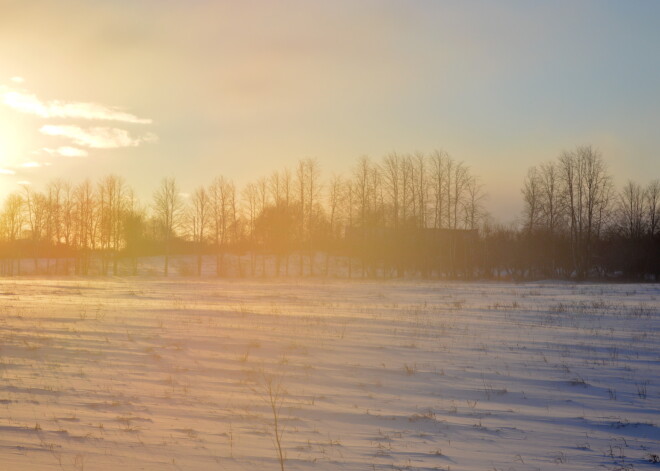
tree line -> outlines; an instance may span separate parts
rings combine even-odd
[[[656,178],[644,186],[630,180],[620,190],[616,189],[601,154],[590,146],[580,146],[573,150],[562,152],[557,159],[529,169],[522,187],[524,206],[522,225],[516,235],[522,248],[518,253],[519,273],[529,276],[570,277],[585,278],[592,276],[618,275],[633,278],[651,277],[657,280],[660,275],[660,183]]]
[[[27,185],[6,197],[0,216],[0,271],[6,275],[21,274],[21,260],[34,259],[34,271],[76,275],[103,274],[137,273],[141,257],[162,255],[164,276],[171,272],[170,259],[176,255],[194,255],[194,274],[201,275],[204,262],[212,259],[216,276],[285,276],[289,275],[404,276],[467,278],[513,277],[518,278],[558,277],[577,278],[618,275],[636,277],[658,275],[658,226],[660,187],[657,180],[644,187],[632,182],[616,192],[602,156],[589,146],[562,153],[557,160],[530,168],[522,186],[524,210],[517,225],[505,226],[494,223],[484,209],[485,192],[479,179],[464,162],[458,161],[443,151],[409,154],[391,153],[376,161],[366,157],[358,158],[348,174],[323,177],[317,160],[301,159],[294,167],[281,169],[238,188],[230,179],[221,176],[187,194],[182,192],[174,178],[164,178],[149,201],[141,201],[121,176],[109,175],[95,182],[85,180],[76,184],[58,178],[39,191]]]

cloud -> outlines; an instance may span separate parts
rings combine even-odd
[[[91,148],[102,149],[130,147],[135,147],[143,143],[157,141],[157,136],[152,133],[147,133],[141,137],[135,138],[130,135],[129,132],[123,129],[107,127],[97,127],[83,128],[79,126],[71,125],[45,125],[40,128],[40,133],[51,136],[59,136],[71,139],[77,145]]]
[[[36,95],[18,91],[5,87],[0,87],[0,95],[4,104],[20,112],[36,115],[45,118],[72,118],[92,120],[121,121],[120,122],[143,124],[148,124],[153,123],[151,119],[140,118],[132,114],[110,107],[95,103],[75,102],[67,102],[55,100],[45,102],[40,100]]]
[[[65,157],[85,157],[89,155],[87,151],[79,148],[66,146],[62,146],[55,149],[49,148],[43,148],[42,151],[47,153],[51,155],[57,155]]]
[[[27,168],[37,168],[42,166],[42,164],[38,162],[34,161],[29,161],[31,162],[26,162],[21,165],[22,167]]]
[[[44,156],[72,158],[83,158],[93,154],[93,149],[115,149],[136,147],[146,143],[158,141],[158,135],[145,130],[138,132],[102,122],[107,121],[116,122],[128,125],[153,123],[151,119],[145,119],[119,109],[91,102],[71,102],[59,100],[43,101],[29,91],[19,88],[24,81],[23,77],[15,76],[8,79],[16,85],[0,84],[0,107],[4,105],[18,112],[40,117],[44,120],[36,125],[40,133],[45,137],[40,141],[55,141],[54,145],[45,142],[31,151],[33,157],[0,169],[0,176],[14,175],[18,177],[34,171],[42,171],[55,163],[55,158],[42,161]]]

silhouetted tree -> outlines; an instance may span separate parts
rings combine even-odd
[[[204,187],[200,187],[196,189],[191,198],[187,218],[188,227],[196,248],[197,256],[197,275],[201,277],[202,271],[202,258],[204,251],[204,246],[206,239],[206,232],[210,217],[211,205],[209,195]]]
[[[162,180],[159,188],[154,194],[153,208],[164,242],[165,249],[164,266],[164,275],[168,277],[169,269],[169,258],[171,254],[172,242],[176,236],[176,232],[180,227],[183,211],[183,202],[178,187],[174,178],[167,178]]]

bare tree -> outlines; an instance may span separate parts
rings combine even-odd
[[[243,236],[243,231],[238,198],[237,198],[235,186],[232,184],[229,188],[228,197],[229,213],[229,217],[231,221],[231,235],[234,243],[238,244]],[[238,270],[239,276],[243,276],[242,266],[239,259]]]
[[[431,172],[433,203],[433,227],[438,228],[446,227],[442,224],[445,217],[445,207],[446,203],[445,199],[447,180],[445,171],[446,163],[450,158],[445,152],[435,150],[431,156]]]
[[[209,197],[211,228],[213,235],[216,254],[216,275],[221,276],[224,269],[224,255],[229,239],[229,232],[232,222],[230,217],[231,209],[230,199],[235,191],[233,183],[223,177],[219,177],[213,181],[208,191]]]
[[[206,239],[206,230],[209,223],[210,215],[210,199],[205,187],[199,187],[194,192],[191,198],[188,217],[188,223],[190,232],[197,251],[197,275],[201,277],[202,271],[202,258],[204,250],[204,246]]]
[[[307,215],[309,231],[308,240],[308,253],[310,269],[310,275],[314,276],[314,256],[316,248],[314,244],[319,232],[323,226],[321,223],[323,215],[322,201],[320,196],[323,189],[323,184],[321,180],[321,172],[319,162],[315,159],[307,159],[308,183],[309,183],[308,190],[309,210]]]
[[[176,236],[176,232],[180,227],[183,208],[183,201],[174,178],[166,178],[161,181],[161,185],[154,194],[153,201],[153,207],[156,219],[159,224],[165,246],[164,275],[168,277],[169,269],[169,258],[171,254],[171,247],[172,241]]]
[[[342,213],[341,212],[342,207],[341,202],[345,197],[345,183],[343,179],[340,175],[333,175],[328,186],[328,219],[329,225],[328,244],[326,244],[326,251],[325,274],[327,277],[329,273],[329,262],[330,252],[334,247],[334,242],[340,238],[339,230],[341,226]]]
[[[645,208],[648,233],[652,240],[656,235],[658,230],[658,222],[660,219],[660,180],[652,180],[647,186],[645,192]]]
[[[428,196],[428,172],[426,159],[423,153],[419,152],[414,154],[413,167],[413,173],[414,177],[413,182],[413,186],[415,197],[414,205],[416,218],[418,227],[422,228],[426,227]]]
[[[385,218],[385,200],[380,169],[377,165],[372,165],[370,169],[369,178],[370,209],[371,217],[371,225],[374,227],[384,224]]]
[[[356,202],[358,210],[359,225],[364,228],[368,227],[372,218],[371,211],[372,191],[373,189],[370,178],[372,171],[373,164],[368,157],[364,156],[359,159],[353,173],[353,183],[356,194]]]
[[[455,164],[452,188],[453,196],[452,194],[453,214],[453,229],[457,229],[459,220],[459,211],[463,205],[463,200],[469,179],[469,169],[461,162]]]
[[[558,167],[555,162],[548,162],[540,166],[539,174],[540,196],[540,215],[543,226],[547,233],[550,245],[549,262],[551,272],[555,273],[557,266],[556,258],[557,252],[556,239],[563,220],[563,208],[560,183],[560,179]]]
[[[57,272],[59,257],[58,249],[62,241],[61,231],[62,227],[61,215],[62,217],[62,201],[64,182],[58,179],[48,183],[46,190],[46,204],[47,208],[46,225],[46,239],[52,248],[51,255],[55,262],[55,272]]]
[[[626,238],[633,240],[640,240],[646,234],[645,219],[645,193],[642,187],[637,183],[629,181],[618,195],[618,203],[617,208],[619,216],[619,227]]]
[[[60,216],[61,226],[61,236],[64,247],[70,250],[75,245],[76,212],[74,194],[74,188],[70,182],[64,181],[62,185],[61,210]],[[64,270],[67,275],[69,272],[69,254],[66,254],[66,257],[64,265]]]
[[[87,275],[89,271],[90,259],[90,252],[94,249],[97,229],[97,210],[93,188],[91,181],[86,179],[75,187],[73,192],[75,213],[74,222],[75,245],[78,252],[78,256],[76,260],[76,273]]]
[[[400,188],[402,181],[402,160],[400,156],[394,152],[384,157],[381,167],[381,172],[383,179],[384,190],[388,199],[388,205],[390,208],[391,214],[389,218],[394,229],[398,229],[399,225],[400,201]]]
[[[16,273],[20,275],[20,263],[21,255],[20,248],[16,242],[19,238],[23,230],[25,221],[23,208],[24,202],[23,197],[17,193],[11,193],[5,200],[1,217],[1,225],[3,238],[8,241],[10,250],[14,257],[10,262],[8,271],[10,275],[14,274],[14,262],[16,265]]]
[[[343,201],[343,211],[346,215],[346,227],[352,229],[354,226],[354,222],[356,211],[355,209],[356,205],[356,195],[357,193],[353,183],[350,179],[344,182],[344,190],[345,198]],[[348,255],[348,278],[352,279],[352,260],[354,255],[352,247],[346,247]]]
[[[144,250],[147,221],[146,211],[139,202],[133,190],[130,188],[127,189],[124,208],[121,217],[121,227],[124,246],[131,263],[131,271],[134,276],[138,274],[138,262],[139,256]]]
[[[300,240],[300,245],[302,245],[306,237],[306,229],[305,225],[306,221],[307,197],[307,178],[306,165],[304,160],[300,160],[296,168],[295,183],[295,190],[297,194],[298,217],[297,218],[297,233]],[[299,265],[299,276],[304,276],[304,260],[302,252],[300,250],[298,255]]]
[[[99,181],[97,188],[96,202],[97,208],[97,215],[99,222],[99,229],[98,233],[99,241],[99,245],[103,255],[102,260],[102,271],[106,275],[108,267],[108,254],[111,254],[113,266],[113,274],[117,276],[119,254],[122,244],[122,216],[126,203],[126,195],[127,189],[125,184],[123,178],[115,175],[108,175]]]
[[[473,176],[469,176],[466,188],[466,196],[464,204],[465,222],[465,228],[472,230],[476,230],[485,214],[482,203],[486,196],[483,190],[483,185],[479,182],[477,178]]]
[[[292,191],[293,193],[293,178],[291,170],[287,167],[280,173],[280,183],[282,198],[281,204],[283,204],[287,214],[291,211],[293,200]],[[288,276],[289,272],[289,264],[290,250],[287,250],[285,254],[285,275]],[[279,274],[279,267],[278,272]]]
[[[257,216],[263,213],[269,205],[270,199],[269,183],[268,179],[262,177],[257,180],[256,184],[257,194],[258,195]],[[266,276],[266,251],[269,249],[266,247],[262,247],[261,254],[261,272],[262,276]]]
[[[523,183],[523,187],[521,191],[523,195],[524,207],[524,215],[525,219],[523,224],[529,236],[533,234],[538,222],[541,204],[541,185],[539,175],[536,167],[531,167],[528,171],[525,179]]]
[[[401,201],[400,205],[401,211],[401,224],[404,226],[408,225],[410,212],[412,201],[414,201],[413,186],[413,165],[411,155],[406,155],[402,157],[401,164],[401,182],[400,187]]]
[[[247,216],[248,230],[250,245],[250,260],[251,274],[254,276],[256,267],[255,249],[256,241],[255,234],[256,222],[259,215],[259,193],[257,185],[253,183],[248,183],[242,192],[243,204],[245,212]]]
[[[361,257],[362,265],[361,269],[363,278],[366,274],[365,257],[367,230],[372,226],[373,217],[371,207],[372,196],[373,190],[371,177],[373,164],[368,157],[364,156],[359,159],[353,173],[353,178],[352,189],[354,190],[355,202],[357,209],[358,224],[361,230],[361,239],[357,244],[357,249],[360,253]]]
[[[445,159],[444,169],[446,182],[445,185],[446,201],[445,205],[446,209],[446,215],[445,220],[447,228],[455,228],[455,221],[452,225],[452,213],[451,208],[456,204],[452,196],[453,175],[454,171],[455,163],[452,158],[449,157]]]
[[[611,199],[612,186],[610,177],[607,173],[605,164],[600,153],[589,146],[580,146],[571,152],[563,152],[559,158],[559,164],[565,199],[569,216],[571,240],[574,267],[577,275],[582,278],[586,276],[591,264],[594,236],[600,233]]]
[[[39,249],[45,234],[45,230],[48,216],[48,206],[46,196],[42,193],[32,190],[29,185],[23,185],[23,191],[24,207],[26,215],[27,226],[29,231],[32,245],[35,273],[38,269]]]
[[[304,260],[303,253],[307,252],[310,268],[310,274],[313,274],[313,240],[315,228],[314,221],[318,213],[318,208],[321,189],[319,163],[314,159],[308,158],[299,161],[296,171],[296,176],[295,185],[298,196],[297,202],[299,211],[298,216],[298,228],[300,253],[299,262],[299,274],[304,276]]]

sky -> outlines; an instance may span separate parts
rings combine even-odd
[[[644,184],[660,174],[660,1],[558,1],[286,1],[62,0],[58,1],[0,0],[0,199],[27,182],[39,188],[51,179],[92,180],[111,173],[121,175],[147,201],[163,177],[175,177],[184,192],[224,175],[241,185],[309,157],[316,158],[325,175],[350,172],[358,157],[366,155],[378,160],[387,153],[443,150],[469,165],[485,186],[488,210],[503,223],[514,219],[521,208],[520,185],[529,167],[555,158],[563,150],[587,143],[600,150],[619,186],[630,178]]]

